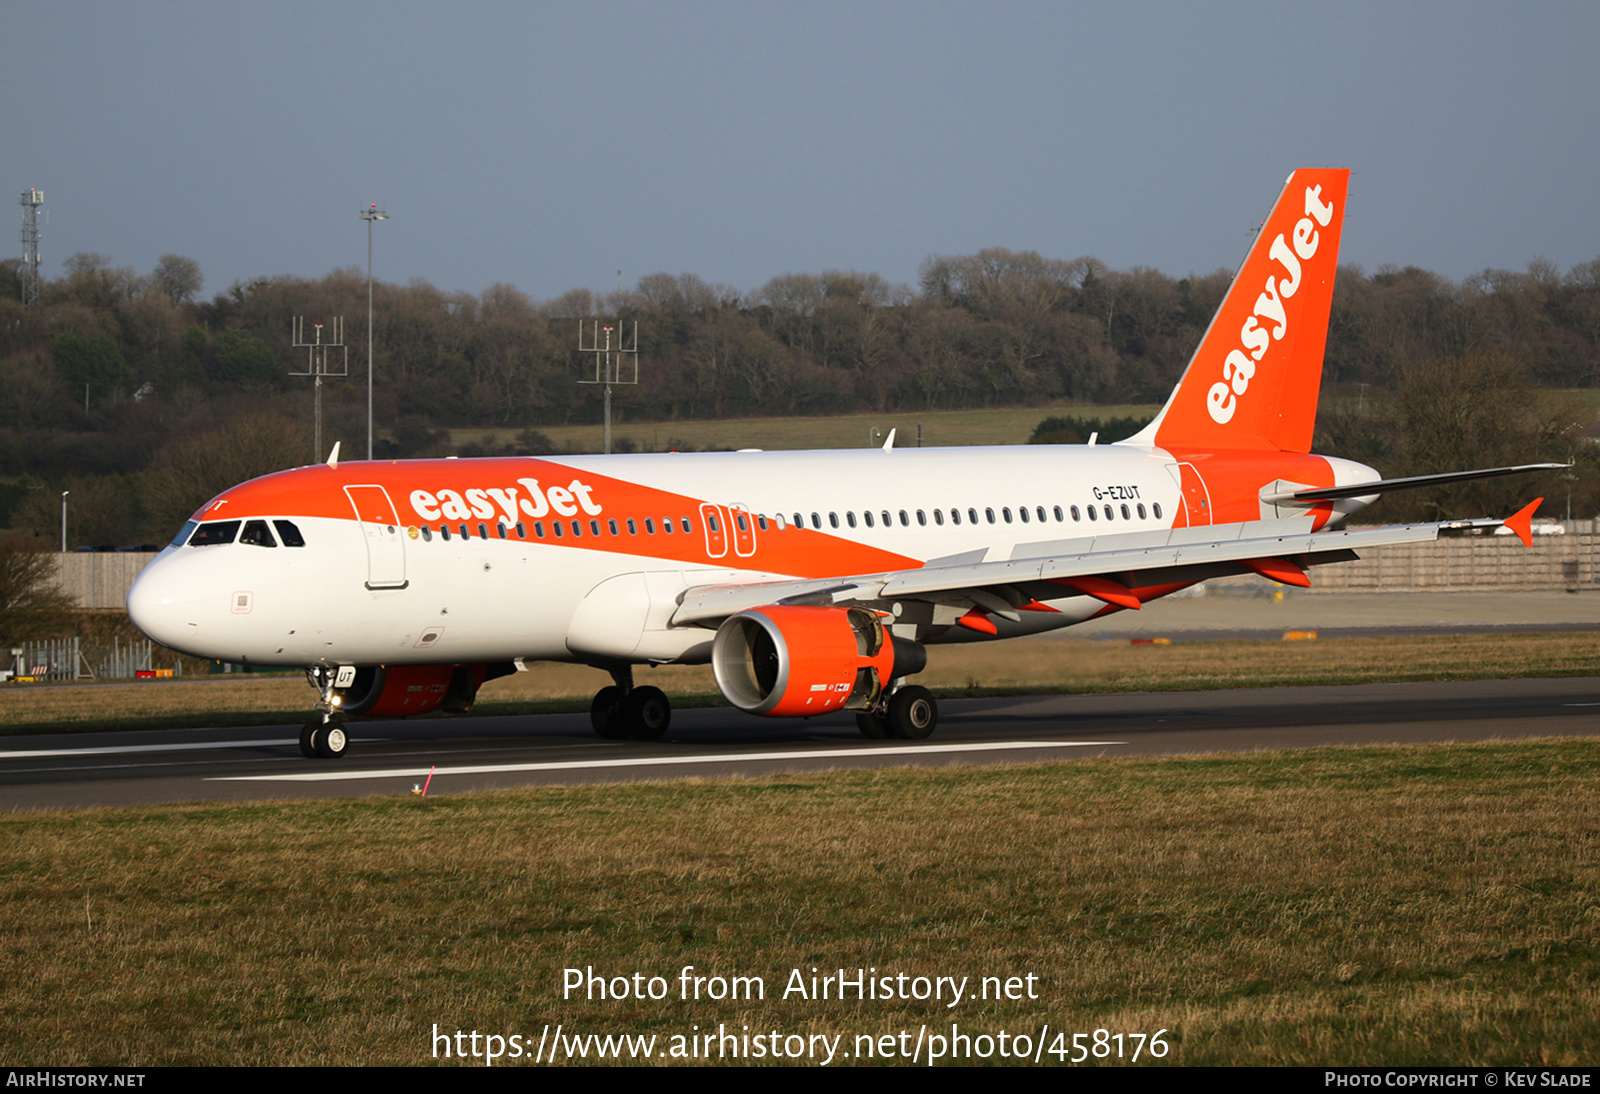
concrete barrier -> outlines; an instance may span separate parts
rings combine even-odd
[[[1593,589],[1600,586],[1600,534],[1586,533],[1535,537],[1532,547],[1525,547],[1512,536],[1475,536],[1365,550],[1360,561],[1314,568],[1312,591],[1441,590],[1461,588],[1538,588]],[[65,554],[62,558],[61,589],[81,607],[93,609],[125,609],[127,593],[138,573],[156,556],[151,553],[83,553]],[[1227,580],[1258,581],[1253,576]]]
[[[138,574],[157,555],[147,552],[75,552],[60,555],[59,588],[81,608],[125,610],[127,594]]]

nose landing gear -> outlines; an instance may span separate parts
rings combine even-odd
[[[320,666],[307,669],[308,680],[320,692],[315,712],[304,724],[299,735],[299,748],[308,759],[338,759],[348,750],[349,738],[342,719],[338,716],[338,704],[334,693],[336,678],[333,670]]]

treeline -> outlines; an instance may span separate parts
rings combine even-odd
[[[520,430],[525,449],[538,451],[540,426],[599,420],[599,391],[577,383],[587,367],[578,350],[579,324],[598,315],[639,331],[639,384],[616,390],[614,411],[621,422],[740,416],[881,412],[1051,403],[1157,403],[1166,397],[1227,289],[1229,272],[1177,279],[1149,269],[1113,270],[1091,257],[1067,261],[996,249],[968,256],[929,258],[914,289],[853,271],[784,275],[749,293],[690,275],[651,274],[627,290],[602,296],[581,288],[542,303],[505,284],[475,294],[446,292],[424,282],[376,285],[374,347],[378,455],[397,457],[448,452],[447,426]],[[291,321],[345,318],[351,377],[325,386],[325,446],[342,439],[347,455],[365,453],[365,277],[356,269],[317,278],[261,277],[205,299],[201,271],[192,260],[169,254],[148,275],[117,267],[103,255],[79,254],[44,289],[39,307],[21,310],[17,262],[0,262],[0,474],[13,482],[0,492],[0,523],[39,525],[62,489],[132,496],[108,522],[104,542],[133,542],[169,530],[174,512],[204,500],[210,481],[181,483],[184,461],[198,458],[220,475],[310,461],[310,380],[290,375],[306,358],[291,345]],[[1419,269],[1339,270],[1323,389],[1359,401],[1359,422],[1323,430],[1347,449],[1380,449],[1392,459],[1422,458],[1373,415],[1421,376],[1493,358],[1500,386],[1590,387],[1600,380],[1600,259],[1565,272],[1537,261],[1524,272],[1492,271],[1456,283]],[[211,454],[230,444],[242,463]],[[103,538],[85,527],[80,542]]]

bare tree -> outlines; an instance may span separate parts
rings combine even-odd
[[[166,254],[161,256],[151,276],[151,280],[155,288],[175,304],[186,304],[198,293],[203,283],[200,267],[195,260],[174,254]]]

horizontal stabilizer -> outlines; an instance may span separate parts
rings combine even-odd
[[[1315,503],[1321,501],[1368,496],[1393,491],[1470,481],[1538,471],[1568,468],[1571,464],[1541,463],[1488,469],[1483,469],[1381,480],[1345,486],[1311,488],[1262,496],[1261,500],[1268,504],[1282,505],[1297,502]]]

